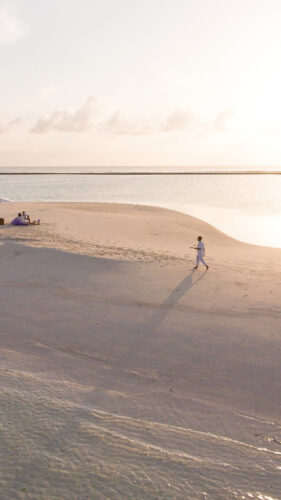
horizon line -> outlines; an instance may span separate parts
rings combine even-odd
[[[190,175],[281,175],[281,170],[236,170],[228,171],[215,170],[213,171],[145,171],[131,171],[133,172],[125,171],[99,171],[95,172],[87,171],[76,172],[70,171],[66,172],[40,171],[36,171],[32,172],[28,171],[18,172],[19,171],[9,172],[1,172],[0,170],[0,175],[132,175],[136,176],[145,175]],[[55,168],[76,168],[74,167],[52,167]],[[17,167],[20,168],[27,168],[25,167]],[[47,167],[41,167],[44,168],[49,168]]]

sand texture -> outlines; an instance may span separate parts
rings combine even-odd
[[[8,222],[23,209],[43,222],[40,226],[18,227],[0,226],[0,361],[1,398],[0,403],[0,500],[168,499],[198,500],[251,499],[280,499],[281,453],[280,381],[281,337],[281,250],[247,245],[234,240],[199,220],[179,213],[154,207],[85,203],[2,203],[0,215]],[[209,271],[193,270],[195,251],[189,248],[199,234],[203,234]]]

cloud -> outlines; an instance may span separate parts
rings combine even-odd
[[[22,118],[18,117],[16,118],[11,120],[4,125],[0,126],[0,134],[5,134],[11,132],[15,127],[21,123],[22,123]]]
[[[153,125],[146,119],[141,117],[131,120],[122,115],[121,111],[117,111],[106,121],[102,123],[100,127],[103,131],[116,135],[142,135],[151,133],[155,131]]]
[[[0,0],[0,46],[4,46],[15,42],[26,35],[27,31],[28,31],[26,23],[17,15],[16,9],[12,1],[4,0]]]
[[[97,99],[93,96],[88,96],[87,100],[80,108],[73,112],[63,111],[55,111],[48,117],[39,119],[35,125],[31,130],[32,133],[43,134],[53,131],[70,132],[84,132],[91,129],[93,126],[93,118],[97,111],[98,107]]]
[[[232,115],[233,115],[233,111],[229,109],[228,110],[224,110],[224,111],[218,114],[212,123],[212,129],[217,132],[223,132],[228,130],[227,122]]]
[[[168,115],[163,121],[149,121],[148,119],[141,117],[130,120],[123,115],[121,111],[114,113],[108,120],[103,123],[101,129],[112,134],[123,135],[143,135],[159,133],[189,130],[193,130],[199,126],[199,122],[193,112],[189,110],[185,111],[177,110]]]
[[[53,131],[79,133],[93,129],[97,132],[113,135],[126,135],[131,136],[155,134],[179,132],[207,134],[205,133],[223,132],[227,130],[227,121],[232,114],[232,110],[225,110],[217,115],[213,120],[205,121],[201,120],[191,109],[185,110],[176,109],[161,120],[159,119],[150,119],[140,116],[129,118],[120,110],[116,111],[107,118],[102,121],[97,119],[101,107],[99,101],[93,96],[89,96],[83,105],[75,111],[57,110],[48,116],[39,118],[37,122],[30,130],[32,133],[41,134],[45,134]]]
[[[167,116],[160,126],[160,130],[164,132],[185,131],[204,133],[213,132],[224,132],[228,130],[227,122],[232,115],[233,114],[232,110],[225,110],[221,112],[211,121],[203,121],[190,110],[176,110]]]
[[[190,129],[198,125],[198,121],[194,115],[192,111],[188,110],[186,111],[176,110],[167,116],[160,126],[160,130],[167,132],[179,131],[181,130]]]

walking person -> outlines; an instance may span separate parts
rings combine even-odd
[[[198,240],[197,246],[191,247],[192,248],[196,250],[197,250],[196,263],[196,264],[193,269],[197,269],[200,261],[206,268],[207,271],[209,267],[206,263],[204,259],[205,255],[205,248],[204,244],[202,240],[202,236],[198,236],[197,240]]]

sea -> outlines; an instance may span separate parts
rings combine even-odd
[[[234,172],[218,170],[206,171],[160,168],[155,169],[127,168],[67,168],[44,168],[0,168],[0,199],[14,201],[52,201],[131,203],[162,207],[178,211],[201,219],[211,224],[231,237],[250,244],[281,248],[281,172]]]

